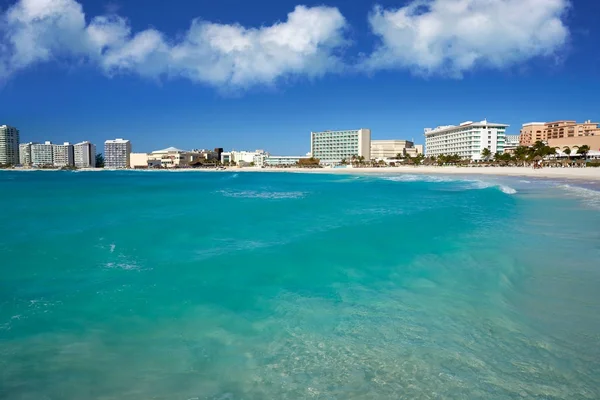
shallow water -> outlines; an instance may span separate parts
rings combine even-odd
[[[353,176],[313,174],[101,172],[1,172],[0,181],[1,226],[0,253],[0,399],[383,399],[476,398],[600,399],[600,230],[600,193],[597,187],[556,181],[407,175],[389,176]]]

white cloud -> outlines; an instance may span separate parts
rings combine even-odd
[[[476,67],[505,68],[539,56],[553,56],[563,48],[570,33],[562,20],[569,6],[568,0],[416,0],[400,9],[386,10],[376,6],[369,18],[371,29],[382,40],[372,54],[362,62],[361,67],[370,70],[400,68],[407,68],[418,74],[428,75],[439,74],[460,77],[463,73]]]
[[[282,79],[298,76],[316,77],[344,66],[337,54],[347,43],[343,34],[348,24],[337,8],[297,6],[288,16],[287,21],[260,28],[246,28],[239,25],[217,24],[194,19],[189,30],[178,40],[169,39],[165,34],[151,28],[134,34],[127,20],[114,14],[93,17],[88,25],[81,5],[74,0],[20,0],[0,17],[0,79],[40,62],[71,60],[83,60],[97,65],[107,74],[133,73],[152,78],[169,77],[185,77],[195,82],[202,82],[223,88],[241,88],[259,84],[271,85]]]

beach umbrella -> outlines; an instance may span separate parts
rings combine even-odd
[[[535,161],[539,161],[542,160],[542,157],[538,155],[536,156],[535,156],[533,160]]]

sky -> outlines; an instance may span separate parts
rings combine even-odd
[[[429,0],[397,1],[333,0],[323,2],[280,0],[114,0],[0,0],[0,123],[18,127],[22,142],[50,140],[57,143],[90,140],[101,150],[105,139],[130,138],[134,152],[147,152],[171,146],[185,149],[222,147],[229,151],[263,149],[277,155],[302,155],[310,150],[310,131],[371,128],[373,139],[406,139],[424,143],[423,128],[485,119],[510,125],[506,133],[518,134],[522,123],[563,119],[600,121],[600,24],[600,0]]]

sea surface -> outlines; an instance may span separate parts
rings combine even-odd
[[[125,400],[402,399],[600,399],[600,190],[591,183],[511,178],[410,175],[365,176],[279,173],[41,172],[0,172],[0,399],[31,400]]]

